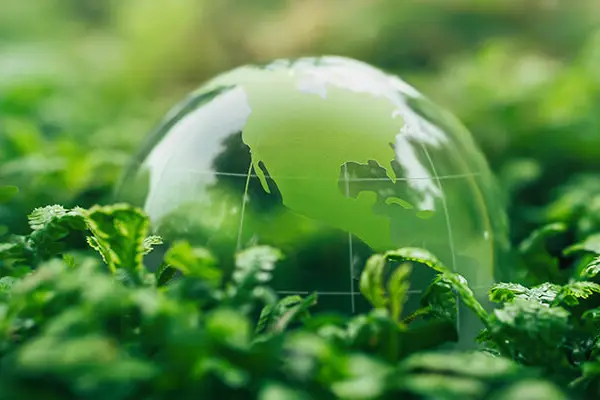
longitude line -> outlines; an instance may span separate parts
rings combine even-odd
[[[348,232],[349,271],[350,278],[351,304],[351,309],[353,314],[355,311],[355,293],[354,274],[353,251],[353,241],[351,232]],[[344,175],[345,185],[346,197],[350,198],[350,192],[349,179],[348,173],[347,164],[344,164]]]
[[[456,273],[456,263],[455,248],[450,218],[446,201],[446,197],[443,188],[443,186],[440,179],[430,155],[425,146],[422,143],[421,146],[426,156],[431,167],[442,195],[441,197],[442,201],[442,206],[444,211],[447,229],[448,233],[449,243],[452,260],[452,271]],[[460,320],[459,303],[458,296],[455,297],[457,311],[456,324],[456,328],[459,332]]]
[[[242,202],[240,220],[238,230],[238,235],[236,247],[236,251],[241,251],[241,246],[243,226],[247,197],[248,190],[251,177],[252,165],[252,161],[250,161],[248,172],[245,185],[244,193],[242,197]]]

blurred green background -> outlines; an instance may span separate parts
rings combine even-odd
[[[437,102],[455,113],[472,132],[509,195],[513,240],[519,240],[541,219],[539,207],[551,199],[560,185],[586,173],[593,174],[584,182],[597,184],[593,175],[600,165],[600,1],[596,0],[125,0],[3,0],[0,9],[0,185],[17,185],[21,191],[11,202],[0,205],[0,232],[26,233],[26,216],[34,207],[57,203],[70,207],[110,202],[113,184],[143,138],[173,104],[212,75],[241,64],[302,55],[332,54],[354,57],[395,73]]]

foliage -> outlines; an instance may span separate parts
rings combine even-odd
[[[0,296],[0,392],[12,398],[67,398],[118,399],[211,396],[221,395],[230,398],[268,398],[272,397],[370,399],[403,396],[409,398],[486,398],[489,394],[518,391],[522,383],[535,379],[540,393],[552,393],[552,398],[566,398],[553,383],[540,381],[541,374],[507,358],[480,351],[461,352],[435,349],[457,338],[435,334],[456,324],[455,295],[483,320],[488,345],[526,365],[545,366],[549,356],[561,362],[578,386],[595,385],[594,356],[580,361],[580,366],[569,364],[566,357],[594,338],[586,335],[584,320],[594,325],[593,309],[579,314],[580,330],[569,324],[570,310],[598,295],[597,284],[585,280],[554,288],[557,294],[551,306],[532,300],[512,298],[490,316],[475,299],[465,280],[445,267],[431,253],[411,247],[371,257],[361,277],[361,290],[374,306],[370,313],[351,317],[310,313],[310,307],[318,301],[317,295],[278,298],[267,284],[282,254],[270,247],[248,248],[237,255],[235,272],[228,278],[218,270],[215,258],[205,249],[192,247],[186,242],[175,242],[165,254],[163,267],[153,274],[145,268],[143,258],[160,239],[150,236],[147,217],[135,207],[118,204],[110,206],[68,209],[56,205],[37,209],[28,216],[32,230],[28,235],[11,237],[3,246],[16,246],[19,251],[2,253]],[[407,277],[412,263],[429,266],[439,274],[423,297],[423,308],[405,319],[401,312],[409,288]],[[385,285],[382,279],[382,266],[387,261],[402,261]],[[69,247],[69,236],[74,234],[87,237],[88,251]],[[175,280],[162,277],[170,268],[182,275]],[[508,292],[514,289],[506,284],[501,290]],[[429,337],[437,340],[415,340]]]

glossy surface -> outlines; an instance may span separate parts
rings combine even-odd
[[[148,141],[121,188],[121,199],[143,205],[159,234],[168,240],[182,238],[214,250],[226,267],[231,267],[233,251],[255,244],[266,244],[281,248],[287,257],[277,270],[274,285],[282,293],[320,291],[320,306],[353,313],[366,307],[357,291],[360,270],[371,253],[406,246],[418,246],[431,250],[450,267],[460,272],[483,297],[494,280],[495,269],[506,246],[505,216],[500,197],[485,160],[462,125],[401,80],[358,61],[336,57],[279,60],[269,65],[240,67],[209,81],[171,112]],[[430,280],[428,270],[413,272],[413,292],[419,292]]]

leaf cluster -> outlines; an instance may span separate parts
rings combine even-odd
[[[31,234],[12,237],[2,244],[0,290],[0,391],[6,398],[87,399],[187,398],[204,397],[279,399],[340,398],[345,399],[416,398],[509,398],[515,393],[532,393],[552,399],[568,398],[556,385],[506,357],[480,351],[459,351],[448,348],[456,339],[456,301],[463,302],[481,318],[492,337],[500,337],[511,325],[507,318],[491,317],[479,304],[463,278],[447,269],[435,256],[421,249],[407,248],[375,255],[368,261],[360,281],[361,292],[374,305],[370,313],[354,316],[310,312],[318,299],[317,294],[279,298],[268,284],[282,255],[278,250],[265,246],[246,249],[237,254],[235,271],[229,277],[222,273],[212,253],[183,241],[172,244],[165,254],[162,266],[153,273],[144,266],[144,256],[162,244],[160,238],[149,235],[149,223],[142,211],[124,204],[100,207],[67,209],[57,206],[38,208],[30,216]],[[408,292],[410,270],[419,267],[431,268],[439,274],[422,298],[422,308],[407,316],[402,311]],[[574,285],[555,296],[571,303],[595,292],[593,288]],[[553,313],[546,318],[553,332],[546,335],[551,339],[566,316]],[[381,277],[383,266],[391,261],[400,264],[385,284]],[[69,245],[73,235],[80,235],[88,246],[87,252]],[[516,324],[518,333],[530,328]]]

